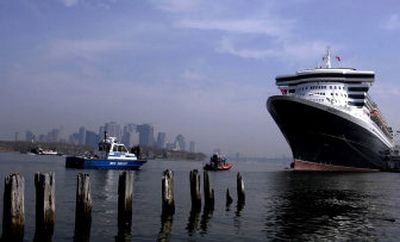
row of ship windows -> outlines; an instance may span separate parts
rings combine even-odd
[[[310,90],[315,90],[328,89],[328,86],[312,86],[311,85]],[[333,90],[332,89],[346,90],[346,87],[338,86],[329,86],[329,89]],[[308,89],[307,85],[306,87],[301,87],[300,90],[308,90]]]
[[[336,96],[347,97],[347,94],[339,93],[341,94],[335,93],[330,93],[333,97],[335,95]],[[325,93],[321,92],[322,93],[315,93],[313,94],[321,95],[325,96]],[[306,94],[299,94],[303,96]],[[292,93],[294,93],[293,91]]]
[[[357,103],[349,101],[345,103],[349,104],[347,105],[361,107],[363,106],[363,103]],[[327,100],[323,99],[311,99],[311,101],[318,102],[324,102]],[[333,99],[332,101],[335,103],[338,103],[338,101]]]

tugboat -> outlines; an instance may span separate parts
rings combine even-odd
[[[66,167],[69,168],[92,169],[120,169],[135,170],[140,168],[148,160],[142,160],[138,159],[139,154],[130,153],[126,148],[124,144],[118,142],[115,137],[108,137],[105,131],[104,137],[99,144],[99,149],[96,155],[75,156],[67,157],[66,160]]]
[[[204,170],[217,171],[222,171],[231,169],[233,165],[231,163],[227,163],[225,158],[217,154],[214,154],[210,159],[210,163],[206,164],[203,168]]]

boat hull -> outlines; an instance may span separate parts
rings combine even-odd
[[[119,160],[97,159],[88,159],[80,157],[67,157],[66,160],[66,166],[67,168],[90,169],[115,169],[132,170],[136,170],[140,168],[143,164],[147,162],[146,160]]]
[[[323,105],[306,100],[291,96],[271,96],[267,102],[267,108],[270,113],[282,132],[291,148],[294,160],[293,168],[295,170],[340,171],[370,171],[384,169],[387,163],[386,161],[387,153],[390,148],[371,131],[366,128],[361,121],[339,110]]]
[[[215,171],[225,171],[230,169],[234,166],[233,165],[229,163],[227,163],[219,165],[216,167],[209,164],[206,164],[203,168],[204,170]]]

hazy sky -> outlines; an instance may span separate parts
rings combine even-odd
[[[95,131],[107,121],[143,123],[152,123],[158,131],[165,131],[170,140],[180,132],[189,140],[194,140],[200,151],[211,152],[214,147],[219,147],[228,154],[238,152],[249,155],[270,157],[290,154],[287,144],[265,107],[266,97],[278,93],[274,81],[275,75],[292,73],[300,69],[314,67],[320,62],[327,46],[331,46],[333,53],[342,57],[341,65],[376,71],[376,84],[370,91],[394,129],[400,129],[400,79],[400,1],[339,1],[301,0],[287,1],[246,0],[240,1],[210,0],[4,0],[0,2],[0,139],[13,139],[16,131],[22,136],[27,129],[42,134],[53,128],[63,127],[66,133],[74,132],[82,125]]]

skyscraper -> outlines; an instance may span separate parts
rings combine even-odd
[[[138,125],[136,129],[139,134],[139,145],[142,146],[152,146],[155,144],[154,135],[154,128],[149,124],[141,124],[143,125]]]
[[[193,153],[195,152],[195,142],[194,141],[190,141],[189,146],[189,151]]]
[[[133,123],[128,123],[130,124],[125,125],[123,129],[121,141],[124,144],[128,147],[132,146],[132,135],[136,130],[137,125]]]
[[[57,142],[59,141],[59,137],[60,131],[59,129],[52,129],[52,130],[48,132],[47,136],[45,138],[45,142],[49,142],[52,143]]]
[[[36,141],[36,138],[32,131],[28,130],[27,132],[26,130],[25,136],[25,140],[29,142],[33,142]]]
[[[86,141],[86,130],[83,126],[79,128],[79,145],[84,145]]]
[[[165,132],[158,132],[157,141],[157,147],[163,149],[161,148],[165,148],[165,144],[166,134]]]
[[[176,136],[175,143],[175,149],[177,150],[184,151],[186,148],[186,143],[183,135],[180,134]]]
[[[98,135],[94,132],[87,130],[86,129],[85,140],[84,144],[89,146],[95,149],[97,148],[99,140],[99,135]]]
[[[99,136],[102,137],[104,136],[104,131],[106,131],[108,136],[115,137],[118,139],[116,140],[121,140],[121,126],[115,122],[108,122],[104,124],[106,125],[100,127],[99,132]]]

